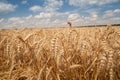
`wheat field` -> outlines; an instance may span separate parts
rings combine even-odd
[[[104,27],[94,27],[72,28],[61,28],[39,29],[20,29],[0,30],[0,80],[120,80],[120,27],[112,26],[106,26]]]

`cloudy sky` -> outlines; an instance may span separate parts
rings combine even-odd
[[[62,27],[67,25],[66,23],[67,21],[71,21],[72,22],[74,26],[88,25],[101,24],[116,24],[120,23],[120,0],[0,0],[0,28],[8,28],[15,27],[19,28],[24,27]]]

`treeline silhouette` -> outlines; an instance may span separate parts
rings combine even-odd
[[[93,25],[81,26],[75,26],[78,27],[101,27],[108,26],[108,24],[103,25]],[[120,24],[109,24],[111,26],[120,26]]]

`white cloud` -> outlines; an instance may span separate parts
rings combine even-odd
[[[71,13],[71,15],[70,13],[67,19],[67,20],[72,22],[73,26],[76,26],[85,25],[86,22],[85,17],[86,16],[81,16],[80,14],[76,13]],[[87,21],[88,21],[88,20],[87,19]]]
[[[52,16],[52,14],[50,13],[41,12],[40,14],[35,16],[35,18],[51,18]]]
[[[99,5],[99,6],[112,3],[119,1],[120,0],[69,0],[69,4],[75,6],[81,6],[79,7],[90,5]]]
[[[45,5],[45,10],[48,11],[55,11],[59,9],[63,4],[63,1],[61,0],[46,0]]]
[[[10,20],[8,21],[16,21],[20,20],[20,17],[13,17],[8,19]]]
[[[80,15],[76,13],[72,14],[71,13],[68,17],[68,20],[72,21],[80,18]]]
[[[92,12],[90,13],[91,15],[91,19],[92,21],[96,21],[98,17],[97,12]]]
[[[34,12],[38,12],[42,11],[42,7],[37,5],[34,6],[32,6],[32,7],[28,9]]]
[[[32,18],[33,16],[34,15],[30,15],[26,17],[27,20]]]
[[[91,10],[93,11],[89,10],[91,11],[85,11],[90,14],[88,15],[86,15],[86,16],[82,14],[80,15],[79,16],[78,12],[74,13],[70,14],[72,13],[69,14],[68,19],[68,20],[72,21],[74,26],[87,25],[95,25],[99,24],[97,25],[108,24],[119,24],[120,22],[119,14],[120,14],[119,10],[120,10],[120,9],[116,9],[114,10],[108,10],[102,13],[105,13],[102,15],[100,15],[98,11]]]
[[[89,25],[100,24],[113,24],[111,23],[115,24],[116,22],[116,24],[120,23],[120,18],[118,17],[117,17],[120,13],[120,9],[118,8],[119,9],[112,10],[108,10],[104,12],[103,11],[103,15],[99,15],[99,11],[95,10],[90,10],[84,11],[88,14],[87,15],[81,14],[78,10],[78,12],[73,11],[63,12],[58,12],[57,10],[55,11],[44,11],[44,10],[39,12],[39,14],[35,15],[36,14],[32,15],[33,14],[23,17],[14,17],[7,19],[0,19],[0,26],[5,27],[3,28],[8,28],[13,27],[13,26],[18,28],[25,27],[63,27],[67,26],[67,21],[71,21],[73,24],[73,26]],[[42,8],[44,7],[45,10],[45,6],[42,7]],[[106,18],[103,17],[105,16]]]
[[[22,3],[23,4],[27,4],[27,0],[23,0]]]
[[[88,4],[94,4],[103,5],[116,2],[120,0],[93,0],[88,2],[90,3]]]
[[[116,9],[115,8],[114,13],[120,13],[120,9]]]
[[[39,11],[43,12],[47,12],[45,11],[49,12],[53,12],[58,10],[63,4],[63,0],[45,0],[44,4],[42,5],[44,6],[41,6],[35,5],[29,8],[29,10],[33,11],[34,12],[41,12]]]
[[[62,12],[64,13],[56,12],[41,12],[40,14],[36,15],[32,16],[34,15],[30,15],[25,17],[12,17],[5,20],[1,22],[0,26],[2,26],[3,28],[18,27],[16,28],[27,27],[54,27],[58,26],[56,27],[66,26],[67,16],[68,18],[69,12]]]
[[[112,10],[107,10],[106,12],[105,10],[104,18],[113,17],[114,13]]]
[[[17,7],[17,5],[13,5],[8,3],[0,2],[0,14],[3,14],[8,13],[14,11]]]
[[[4,21],[4,18],[2,18],[1,20],[0,18],[0,23]]]
[[[120,9],[117,9],[113,10],[108,10],[104,12],[103,18],[107,18],[114,17],[120,14]]]
[[[11,17],[13,18],[9,18],[7,23],[9,23],[7,24],[11,27],[15,26],[13,27],[17,26],[20,26],[24,24],[25,20],[23,18],[17,17]]]

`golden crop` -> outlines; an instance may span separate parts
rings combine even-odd
[[[90,27],[78,28],[59,28],[53,29],[55,28],[47,29],[28,29],[0,30],[0,80],[120,80],[120,27],[113,27],[109,26],[111,27],[94,27],[88,28]]]

